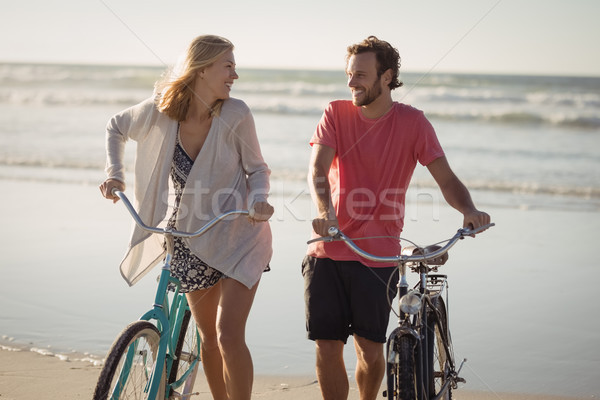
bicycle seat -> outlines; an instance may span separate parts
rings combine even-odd
[[[424,248],[413,246],[409,246],[402,249],[402,255],[425,255],[430,254],[440,249],[442,247],[438,245],[432,245]],[[434,259],[428,261],[427,264],[434,265],[444,265],[448,259],[448,253],[446,253]]]

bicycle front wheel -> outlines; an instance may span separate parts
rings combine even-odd
[[[394,400],[415,400],[417,395],[416,380],[416,350],[417,340],[412,334],[392,334],[387,344],[388,348],[387,373],[387,385],[386,398]]]
[[[108,354],[105,364],[100,374],[93,399],[98,400],[117,399],[121,400],[134,399],[145,399],[149,388],[149,383],[156,365],[160,338],[160,334],[157,328],[151,323],[147,321],[136,321],[125,328],[114,343]],[[165,383],[164,369],[163,374],[156,399],[164,399]]]

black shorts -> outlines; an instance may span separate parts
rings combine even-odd
[[[310,340],[340,340],[346,343],[349,335],[357,335],[375,342],[385,343],[391,307],[389,301],[395,297],[397,292],[398,275],[396,267],[370,268],[357,261],[337,261],[326,258],[316,258],[307,255],[303,260],[302,269],[305,285],[306,329]]]

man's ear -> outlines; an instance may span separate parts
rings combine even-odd
[[[383,73],[382,78],[382,79],[386,85],[386,86],[390,84],[392,80],[392,69],[390,68]]]

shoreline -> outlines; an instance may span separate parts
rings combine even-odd
[[[81,398],[91,398],[101,367],[89,361],[64,361],[57,357],[45,355],[24,349],[11,351],[1,347],[0,352],[0,397],[4,400],[36,400],[40,399],[51,400]],[[315,376],[285,375],[255,375],[253,399],[278,400],[282,399],[297,400],[316,399],[320,398],[320,392]],[[546,394],[503,393],[475,391],[460,389],[453,392],[453,397],[458,400],[582,400],[596,397],[579,397],[557,396]],[[200,372],[194,389],[202,395],[208,394],[208,389],[202,373]],[[359,400],[355,381],[351,378],[349,400]]]

